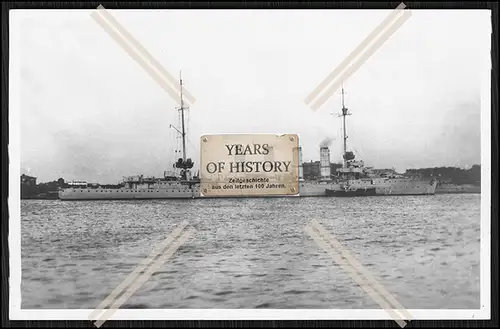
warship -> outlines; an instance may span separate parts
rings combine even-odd
[[[93,186],[86,183],[59,189],[59,200],[122,200],[145,199],[189,199],[194,198],[200,195],[199,191],[200,181],[197,175],[193,176],[191,171],[194,165],[192,159],[186,157],[186,141],[185,110],[190,109],[184,105],[183,96],[183,85],[182,76],[180,76],[179,84],[180,86],[180,107],[177,108],[180,114],[181,120],[181,125],[180,129],[171,125],[169,126],[174,129],[182,136],[182,156],[173,165],[174,171],[164,171],[163,177],[147,177],[140,175],[126,177],[121,183],[119,188],[104,188],[101,186]]]
[[[344,90],[342,86],[342,114],[344,118],[344,140],[343,167],[337,170],[337,177],[331,174],[330,163],[330,151],[327,145],[320,145],[320,168],[321,178],[316,181],[304,180],[302,156],[302,149],[299,145],[298,161],[299,165],[299,197],[345,196],[418,194],[434,194],[436,189],[437,181],[427,181],[417,180],[407,177],[382,176],[373,173],[370,168],[364,166],[362,161],[356,161],[353,152],[346,150],[345,116],[350,115],[344,105]],[[111,188],[83,182],[59,189],[58,194],[60,200],[129,200],[152,199],[187,199],[208,198],[201,196],[199,172],[195,175],[191,174],[194,163],[191,158],[187,158],[186,144],[185,110],[190,109],[183,104],[183,83],[181,75],[179,82],[180,88],[180,104],[178,108],[180,120],[180,128],[170,125],[180,136],[182,140],[181,155],[173,165],[175,171],[165,171],[162,177],[147,177],[140,175],[127,177],[117,186]],[[294,195],[284,196],[265,196],[268,197],[297,197]]]
[[[189,107],[184,106],[183,95],[183,85],[182,76],[180,76],[179,84],[180,86],[180,105],[178,108],[181,124],[180,129],[172,125],[170,125],[180,136],[182,140],[182,154],[173,165],[174,171],[165,171],[163,177],[147,177],[140,175],[126,177],[119,185],[112,188],[104,187],[97,184],[89,184],[85,182],[78,182],[78,184],[68,185],[68,187],[59,189],[58,194],[60,200],[129,200],[152,199],[190,199],[201,198],[199,172],[195,175],[192,175],[192,170],[194,163],[192,159],[186,157],[186,139],[185,112]],[[299,166],[299,196],[325,196],[326,185],[321,182],[305,182],[302,177],[302,166]],[[300,147],[299,162],[302,163],[302,153]]]
[[[374,170],[370,167],[366,167],[362,160],[358,161],[353,152],[347,150],[346,117],[351,114],[345,106],[344,99],[344,89],[342,85],[342,113],[338,116],[342,117],[343,125],[343,167],[337,169],[337,176],[334,183],[327,188],[325,192],[326,196],[344,197],[363,196],[394,195],[434,195],[438,182],[436,179],[427,179],[429,180],[416,179],[395,173],[389,174],[376,174]]]

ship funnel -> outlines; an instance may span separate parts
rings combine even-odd
[[[326,181],[330,180],[331,178],[331,174],[330,155],[330,151],[328,147],[322,146],[320,149],[320,166],[321,180]]]
[[[303,181],[303,170],[302,153],[302,149],[299,145],[298,164],[298,175],[299,181]]]

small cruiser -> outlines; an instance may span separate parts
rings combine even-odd
[[[344,104],[344,90],[342,87],[342,113],[339,115],[343,117],[343,167],[337,169],[337,182],[328,187],[325,192],[327,196],[343,197],[362,196],[391,195],[431,195],[435,194],[438,181],[434,179],[424,180],[407,177],[393,173],[389,175],[381,175],[375,174],[372,168],[365,167],[363,161],[357,161],[353,152],[347,150],[346,121],[346,116],[351,115]]]

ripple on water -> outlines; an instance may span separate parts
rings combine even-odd
[[[186,218],[197,231],[126,303],[123,308],[372,308],[378,307],[329,256],[304,233],[304,227],[313,217],[338,239],[405,307],[413,309],[438,308],[479,308],[479,284],[480,198],[476,195],[438,195],[429,197],[347,198],[339,200],[328,198],[217,200],[160,200],[140,202],[60,202],[56,200],[21,200],[22,308],[62,309],[66,308],[93,309],[117,287],[151,252],[154,246],[164,240],[176,225]]]

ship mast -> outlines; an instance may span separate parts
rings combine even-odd
[[[348,108],[345,107],[344,98],[344,87],[342,83],[342,114],[341,114],[343,118],[343,162],[344,168],[347,167],[347,137],[348,139],[346,132],[346,117],[347,115],[351,115],[352,114],[348,113]]]
[[[174,129],[182,136],[182,158],[178,159],[174,166],[176,168],[182,169],[181,173],[181,177],[184,181],[188,179],[188,169],[191,169],[193,167],[193,163],[191,159],[187,158],[186,147],[186,137],[185,118],[184,111],[190,107],[184,106],[183,94],[183,90],[182,85],[183,87],[182,76],[180,72],[180,108],[178,108],[180,112],[181,120],[181,128],[180,130],[172,125],[169,126]]]
[[[186,145],[185,138],[186,134],[185,129],[184,115],[184,111],[183,92],[182,85],[183,87],[181,71],[180,73],[180,108],[181,116],[182,128],[181,126],[182,133],[181,131],[182,139],[182,157],[184,164],[186,161]]]

